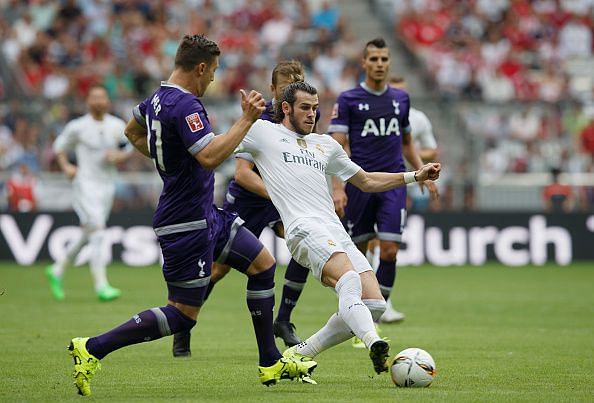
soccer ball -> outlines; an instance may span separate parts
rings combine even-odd
[[[407,348],[396,355],[392,363],[390,371],[392,379],[395,385],[401,387],[425,387],[430,386],[436,373],[436,368],[434,360],[428,352],[419,348]]]

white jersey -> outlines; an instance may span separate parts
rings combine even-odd
[[[409,113],[409,123],[410,121],[412,139],[417,149],[437,149],[437,143],[432,130],[432,126],[428,118],[425,113],[415,108],[411,107]]]
[[[126,123],[122,120],[110,114],[105,114],[102,121],[95,120],[89,113],[69,122],[54,143],[54,152],[66,152],[74,150],[77,161],[77,172],[75,181],[102,183],[114,182],[117,167],[105,159],[107,151],[120,149],[123,145],[131,152],[132,148],[124,134]]]
[[[248,132],[240,146],[239,151],[251,154],[273,203],[279,212],[286,231],[290,231],[292,225],[300,218],[316,218],[322,223],[335,223],[342,225],[335,212],[329,185],[328,176],[333,175],[345,181],[357,173],[361,168],[351,161],[338,142],[328,135],[312,134],[301,136],[282,125],[263,120],[257,120]]]

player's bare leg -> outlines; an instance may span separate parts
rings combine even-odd
[[[369,350],[374,369],[378,373],[388,370],[385,364],[389,350],[389,344],[380,338],[375,328],[374,321],[374,316],[379,317],[385,308],[385,304],[372,271],[365,272],[358,274],[354,269],[346,253],[340,252],[332,255],[322,270],[321,280],[325,285],[335,288],[339,299],[339,309],[337,314],[332,315],[326,325],[303,343],[291,349],[301,355],[313,357],[325,349],[347,340],[354,334],[361,339]],[[363,294],[363,283],[365,283],[365,294]],[[367,297],[362,301],[362,296]]]

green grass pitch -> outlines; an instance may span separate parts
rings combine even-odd
[[[131,268],[118,265],[110,267],[110,281],[125,292],[119,301],[99,303],[92,292],[90,276],[86,267],[68,270],[65,282],[67,300],[59,303],[51,299],[41,265],[27,268],[5,263],[0,268],[0,346],[0,401],[140,401],[329,402],[450,401],[455,402],[594,401],[593,373],[594,365],[594,263],[579,263],[566,268],[557,266],[509,268],[493,264],[482,267],[439,268],[426,266],[399,270],[396,292],[396,307],[408,315],[403,324],[382,326],[382,335],[391,338],[392,355],[407,347],[421,347],[430,352],[436,361],[438,373],[433,385],[426,389],[398,389],[393,386],[388,375],[372,376],[372,367],[365,350],[354,350],[348,342],[327,351],[317,357],[319,365],[314,374],[319,386],[285,382],[269,388],[260,385],[257,376],[257,352],[251,323],[245,304],[245,279],[233,271],[215,290],[200,316],[192,341],[193,358],[172,359],[170,338],[125,348],[106,357],[92,384],[93,395],[87,398],[77,396],[71,379],[72,363],[65,349],[71,337],[95,335],[123,322],[144,309],[163,305],[166,293],[159,267]],[[323,325],[337,305],[335,295],[310,278],[294,316],[299,336],[307,336]],[[277,276],[278,302],[284,269],[279,269]]]

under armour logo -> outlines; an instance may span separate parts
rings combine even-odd
[[[205,262],[201,259],[199,259],[198,264],[199,268],[200,266],[199,277],[203,277],[205,276],[204,265],[205,267]]]
[[[347,222],[348,232],[349,236],[352,236],[353,232],[352,230],[354,226],[354,225],[350,220],[348,221]]]
[[[394,113],[397,115],[399,115],[400,112],[399,107],[399,102],[398,102],[394,100],[392,100],[392,104],[394,108]]]
[[[365,103],[366,104],[360,103],[358,105],[358,109],[360,110],[364,110],[368,111],[369,109],[369,104]]]

